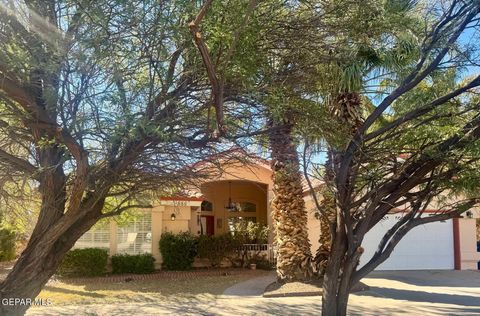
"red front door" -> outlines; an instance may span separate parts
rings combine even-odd
[[[204,234],[210,236],[214,235],[214,216],[209,216],[205,215],[201,217],[204,218],[205,218],[205,225],[207,227],[203,227],[204,231]]]

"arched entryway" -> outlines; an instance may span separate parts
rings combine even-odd
[[[244,180],[220,180],[203,183],[201,187],[201,191],[204,201],[202,204],[200,215],[201,218],[199,230],[204,234],[213,234],[217,235],[226,233],[232,230],[236,221],[241,220],[251,221],[263,224],[268,226],[268,186],[267,184]]]

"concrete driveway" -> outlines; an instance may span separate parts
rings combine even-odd
[[[349,309],[351,315],[480,315],[480,271],[378,271],[371,274],[363,281],[370,286],[370,290],[362,293],[352,294]]]
[[[372,288],[368,291],[351,295],[349,305],[349,315],[356,315],[456,315],[480,315],[480,271],[396,271],[394,272],[374,272],[362,281]],[[156,302],[111,304],[34,308],[29,310],[28,315],[167,315],[314,315],[320,315],[321,297],[261,298],[263,290],[275,277],[273,273],[269,276],[256,278],[238,284],[226,290],[223,295],[216,299],[197,297],[187,300],[173,297],[169,300]]]
[[[480,271],[379,271],[371,274],[362,281],[370,286],[370,290],[350,295],[349,314],[354,315],[452,315],[480,315]],[[222,298],[218,300],[233,315],[319,315],[321,298],[315,297],[265,298],[258,298],[258,289],[266,283],[265,278],[241,283],[227,290]],[[251,296],[246,295],[248,285],[251,285]],[[217,310],[218,314],[223,314],[221,310]]]

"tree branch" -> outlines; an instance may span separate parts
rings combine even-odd
[[[348,145],[341,163],[341,168],[337,177],[337,187],[341,197],[346,198],[345,193],[349,170],[355,154],[357,150],[364,141],[364,134],[370,127],[392,103],[405,93],[409,91],[419,84],[424,79],[436,68],[457,40],[465,28],[480,11],[480,6],[474,5],[472,9],[454,31],[438,54],[424,70],[418,73],[419,70],[423,64],[422,64],[407,77],[402,84],[383,100],[367,118]]]
[[[413,110],[403,115],[392,122],[364,136],[364,140],[367,141],[374,138],[379,136],[388,131],[416,118],[429,112],[439,105],[441,105],[450,100],[471,89],[480,85],[480,75],[474,79],[464,86],[448,94],[441,97],[422,107]]]
[[[122,207],[118,207],[116,208],[112,211],[105,213],[102,214],[101,218],[105,218],[119,215],[123,212],[129,209],[136,208],[140,208],[144,209],[151,208],[154,206],[152,205],[137,204],[133,204],[131,205],[127,205]]]
[[[199,29],[199,25],[203,19],[208,9],[214,0],[207,0],[202,7],[193,21],[189,23],[189,29],[193,36],[196,45],[202,58],[211,86],[216,114],[217,128],[216,132],[220,135],[224,134],[226,130],[224,122],[223,105],[224,83],[224,79],[220,77],[218,79],[216,69],[211,58],[210,53]]]
[[[6,162],[15,168],[15,169],[20,170],[32,176],[36,179],[37,179],[37,175],[36,174],[39,170],[34,166],[27,161],[17,157],[1,149],[0,150],[0,161],[2,161]]]

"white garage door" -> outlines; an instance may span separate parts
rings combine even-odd
[[[400,241],[389,258],[375,270],[410,270],[433,269],[454,269],[454,263],[453,229],[451,219],[447,221],[431,223],[415,227]],[[373,255],[376,250],[381,239],[387,230],[393,226],[401,217],[401,215],[388,215],[370,231],[366,235],[362,245],[365,250],[360,261],[360,266],[366,263]]]

